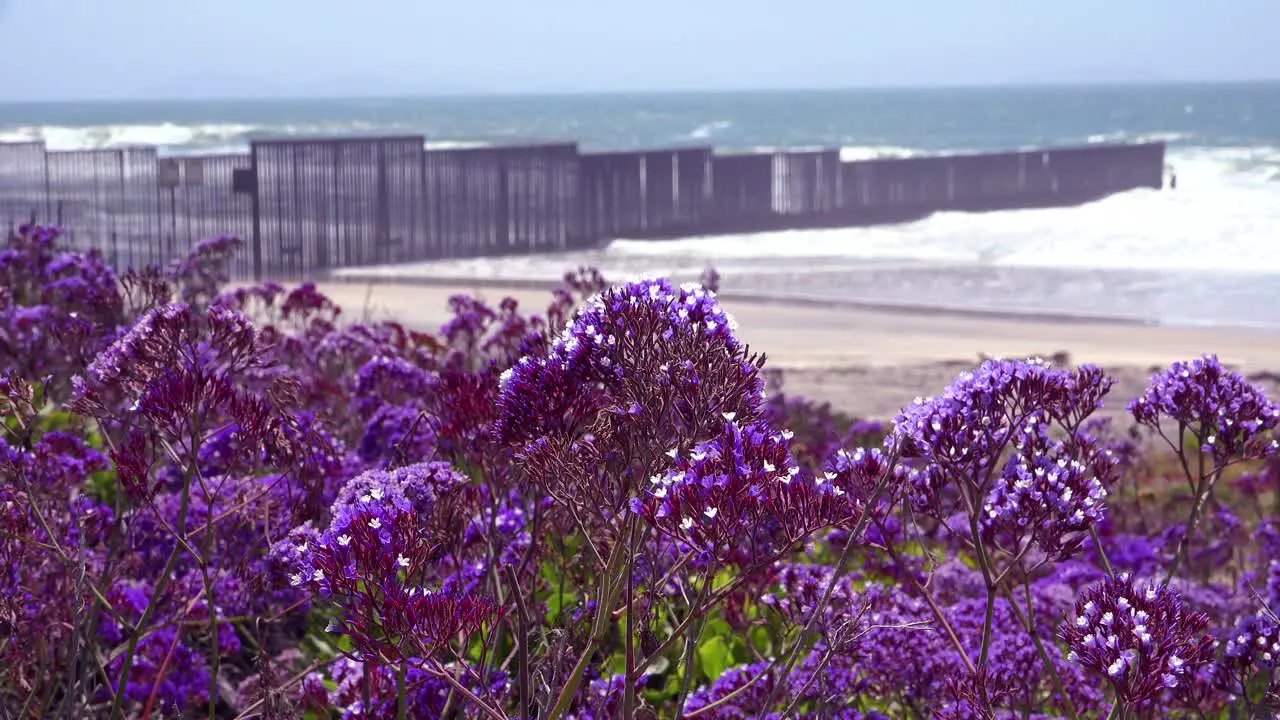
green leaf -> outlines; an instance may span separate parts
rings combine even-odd
[[[754,649],[762,655],[767,655],[771,653],[772,642],[768,630],[760,625],[752,628],[749,634]]]
[[[572,594],[555,591],[549,594],[545,602],[547,610],[546,617],[548,623],[556,623],[560,613],[565,606],[573,603],[575,598]]]
[[[349,635],[344,634],[339,636],[338,635],[337,646],[342,653],[350,653],[354,651],[354,643]]]
[[[706,622],[703,632],[703,637],[715,637],[728,636],[734,634],[734,629],[728,622],[719,617],[711,617]]]
[[[729,646],[724,637],[716,635],[704,642],[698,647],[697,652],[703,673],[711,680],[717,679],[732,663],[732,657]]]
[[[615,652],[606,660],[606,669],[611,674],[623,674],[626,670],[626,655],[622,652]]]

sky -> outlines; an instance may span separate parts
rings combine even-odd
[[[257,97],[337,97],[455,94],[664,91],[1126,82],[1248,81],[1280,78],[1280,54],[1274,51],[1275,28],[1280,27],[1280,0],[879,0],[643,0],[222,0],[0,0],[0,36],[9,40],[0,67],[0,101]]]

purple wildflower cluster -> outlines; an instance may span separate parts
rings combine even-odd
[[[652,488],[632,501],[632,509],[658,531],[687,546],[697,548],[725,563],[744,565],[770,561],[779,550],[790,547],[818,529],[832,525],[832,515],[839,510],[838,496],[845,492],[838,486],[824,488],[811,476],[803,475],[788,451],[788,433],[776,431],[761,422],[742,428],[729,418],[719,436],[692,448],[686,457],[673,448],[671,470],[651,477]]]
[[[1190,362],[1177,362],[1156,378],[1142,395],[1130,402],[1129,409],[1138,423],[1160,431],[1165,423],[1175,424],[1180,435],[1189,431],[1204,452],[1211,453],[1216,462],[1225,463],[1235,459],[1259,457],[1273,454],[1277,448],[1276,440],[1269,435],[1280,423],[1280,405],[1268,399],[1262,390],[1239,374],[1223,367],[1215,355],[1206,355]]]
[[[1212,356],[1170,366],[1129,406],[1132,428],[1095,416],[1114,384],[1098,367],[1061,368],[1040,360],[988,360],[888,423],[863,421],[784,390],[784,378],[747,347],[717,296],[718,273],[681,288],[659,279],[611,286],[591,268],[570,273],[542,309],[457,295],[440,329],[352,320],[316,284],[228,286],[240,241],[214,237],[168,267],[115,272],[98,252],[67,250],[57,229],[25,226],[12,233],[0,257],[0,717],[425,718],[508,720],[1011,718],[1268,718],[1280,711],[1280,506],[1276,506],[1280,405]]]
[[[708,431],[719,426],[725,413],[749,422],[759,414],[763,388],[758,365],[736,338],[734,320],[720,308],[713,295],[698,286],[674,287],[664,279],[635,283],[606,291],[590,299],[545,355],[521,357],[503,376],[500,403],[499,434],[510,442],[527,442],[552,434],[569,434],[602,415],[646,427],[657,422],[662,429]],[[644,392],[660,392],[669,396],[670,407],[646,407]]]
[[[1104,504],[1108,489],[1089,467],[1058,446],[1053,453],[1036,454],[1030,457],[1016,454],[992,486],[981,509],[980,528],[985,540],[995,540],[1015,552],[1026,544],[1032,544],[1048,553],[1063,557],[1072,554],[1071,540],[1079,537],[1104,519]]]
[[[1186,608],[1168,587],[1150,583],[1136,583],[1126,574],[1105,580],[1082,594],[1077,604],[1075,618],[1062,625],[1062,634],[1071,650],[1070,660],[1103,677],[1114,687],[1118,702],[1131,707],[1141,707],[1150,703],[1163,691],[1173,691],[1192,682],[1200,670],[1211,662],[1213,657],[1213,639],[1205,633],[1209,618]]]
[[[290,575],[290,585],[306,587],[337,605],[343,614],[330,623],[328,631],[348,635],[360,660],[397,661],[407,657],[429,658],[457,636],[474,634],[498,611],[488,599],[451,593],[428,587],[436,562],[437,542],[445,533],[435,533],[430,517],[440,504],[438,495],[458,491],[465,480],[443,467],[408,466],[390,473],[374,470],[350,480],[337,495],[329,528],[314,540],[305,540],[297,547],[295,571]]]

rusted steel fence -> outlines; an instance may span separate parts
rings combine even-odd
[[[427,151],[422,135],[398,137],[267,140],[254,142],[249,153],[158,158],[153,147],[52,152],[39,143],[0,143],[0,221],[10,226],[31,221],[62,224],[75,246],[100,248],[118,268],[172,262],[203,237],[237,234],[250,246],[232,268],[237,278],[296,278],[317,276],[338,268],[440,259],[569,251],[597,247],[613,238],[650,239],[826,227],[853,227],[915,220],[940,211],[983,211],[1077,205],[1130,189],[1163,187],[1165,145],[1153,143],[843,162],[837,149],[745,154],[717,154],[705,147],[584,153],[573,143]]]

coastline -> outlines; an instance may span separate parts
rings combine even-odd
[[[336,269],[329,274],[334,282],[409,284],[482,284],[489,286],[548,288],[558,286],[566,270],[582,266],[598,268],[611,283],[661,275],[677,283],[697,281],[709,264],[721,273],[720,295],[725,299],[866,310],[913,315],[921,313],[1038,321],[1242,329],[1280,334],[1280,322],[1268,309],[1280,302],[1280,267],[1264,264],[1252,270],[1215,267],[1198,271],[1173,267],[1140,269],[1124,266],[1091,268],[1070,259],[1050,255],[1038,262],[1027,257],[1011,262],[966,258],[972,247],[953,258],[882,258],[869,251],[865,257],[804,254],[817,250],[815,231],[797,232],[790,247],[755,235],[725,239],[723,257],[713,254],[720,244],[699,246],[698,253],[659,255],[655,250],[663,243],[638,243],[586,252],[441,260]],[[736,255],[744,246],[755,249]],[[1068,264],[1053,268],[1058,259]]]
[[[985,356],[1063,356],[1072,364],[1091,363],[1105,367],[1118,381],[1102,414],[1121,414],[1125,403],[1140,392],[1153,372],[1172,362],[1211,353],[1248,374],[1273,394],[1280,388],[1280,346],[1275,334],[1266,331],[1218,327],[1168,327],[1094,319],[1029,315],[1009,317],[921,308],[884,308],[850,307],[845,304],[741,298],[726,294],[720,300],[739,323],[739,335],[756,350],[767,354],[767,367],[784,371],[786,392],[829,403],[835,408],[863,418],[890,419],[913,398],[937,393],[959,373],[977,364]],[[419,330],[435,330],[448,319],[447,300],[456,293],[472,294],[494,303],[510,295],[523,307],[540,309],[546,306],[553,283],[540,279],[506,280],[414,277],[410,283],[389,278],[325,279],[316,284],[353,318],[373,321],[393,319]]]
[[[1034,311],[997,310],[958,307],[939,304],[875,302],[815,294],[789,293],[783,294],[729,290],[716,293],[722,302],[800,308],[839,309],[897,315],[996,319],[1030,322],[1132,326],[1157,326],[1139,319],[1101,314],[1074,314]],[[499,292],[516,290],[550,292],[563,285],[559,280],[512,277],[463,277],[448,275],[390,274],[364,275],[354,272],[326,276],[319,284],[432,288],[465,286],[476,290],[487,289]],[[684,278],[672,278],[678,285]],[[606,280],[614,277],[606,273]]]

